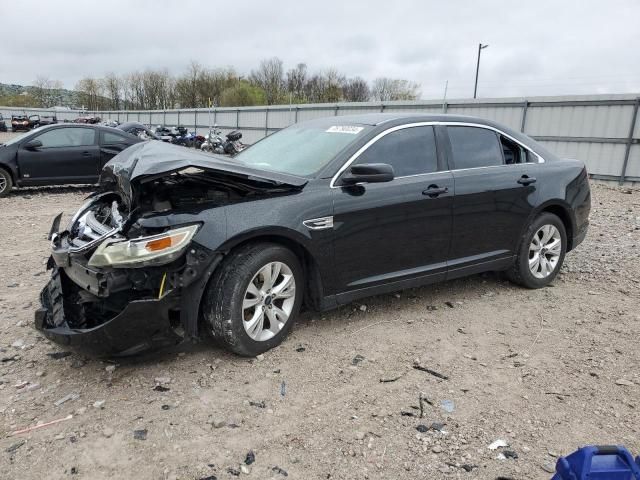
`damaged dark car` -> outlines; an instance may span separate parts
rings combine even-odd
[[[585,238],[591,201],[587,173],[581,161],[559,159],[529,137],[487,120],[443,115],[373,114],[328,118],[297,124],[267,137],[230,160],[154,141],[133,145],[105,165],[99,190],[74,216],[62,232],[58,215],[51,229],[52,254],[47,265],[53,275],[41,294],[41,306],[35,314],[36,327],[53,341],[99,356],[127,355],[212,334],[217,343],[238,354],[252,357],[283,342],[302,306],[323,311],[369,296],[446,280],[490,270],[505,271],[512,280],[528,288],[546,287],[557,275],[565,255]]]

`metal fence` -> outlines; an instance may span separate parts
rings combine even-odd
[[[217,124],[225,133],[235,129],[241,130],[245,143],[253,143],[267,135],[294,123],[315,118],[371,112],[404,112],[445,113],[476,116],[494,120],[531,136],[561,157],[579,158],[585,162],[592,178],[625,182],[640,182],[640,121],[638,117],[640,95],[594,95],[579,96],[450,100],[446,101],[382,102],[291,105],[229,108],[157,110],[153,111],[107,111],[85,112],[62,110],[25,109],[0,107],[0,112],[6,118],[19,113],[47,115],[56,115],[59,121],[72,121],[80,115],[99,115],[103,120],[136,121],[149,125],[182,125],[205,135],[210,125]]]

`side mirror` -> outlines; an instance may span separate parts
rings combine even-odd
[[[344,185],[353,185],[359,183],[375,183],[388,182],[394,180],[394,173],[393,168],[390,164],[376,163],[370,164],[363,164],[351,166],[347,173],[343,176],[341,180]]]
[[[28,150],[35,150],[42,147],[43,145],[41,141],[36,139],[32,140],[31,140],[24,144],[24,148]]]

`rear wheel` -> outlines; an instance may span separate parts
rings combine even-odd
[[[252,356],[262,353],[280,344],[289,332],[302,304],[303,270],[297,257],[289,250],[277,244],[260,243],[246,246],[229,255],[210,284],[203,305],[203,315],[211,329],[215,339],[226,348],[239,355]]]
[[[509,278],[516,283],[528,288],[541,288],[551,283],[557,275],[562,265],[566,251],[567,241],[566,230],[562,221],[556,215],[545,212],[536,218],[531,224],[522,238],[515,263],[508,273]]]
[[[0,197],[4,197],[10,193],[13,186],[13,182],[11,176],[6,170],[0,169]]]

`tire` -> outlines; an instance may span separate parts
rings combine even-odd
[[[563,263],[566,252],[567,242],[566,229],[561,219],[553,214],[545,212],[534,219],[521,239],[515,263],[507,273],[508,278],[513,282],[530,289],[542,288],[550,284],[556,277]],[[561,242],[558,249],[556,240]]]
[[[223,262],[208,287],[202,306],[203,317],[217,342],[230,351],[243,356],[255,356],[279,345],[286,337],[300,310],[303,296],[304,274],[297,256],[287,248],[271,243],[257,243],[242,247],[236,252],[232,252]],[[288,285],[282,289],[282,297],[275,295],[267,288],[270,283],[275,289]],[[264,275],[279,271],[274,282],[268,283]],[[282,313],[288,314],[284,322]],[[262,323],[260,323],[260,314],[262,310]]]
[[[0,167],[0,197],[8,196],[11,191],[13,186],[13,181],[10,173]]]

